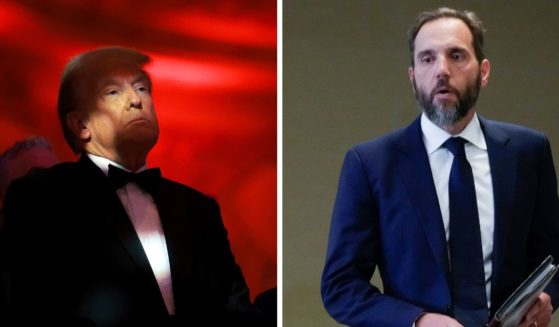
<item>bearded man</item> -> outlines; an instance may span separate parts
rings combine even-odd
[[[458,326],[477,327],[486,326],[496,311],[523,280],[549,255],[559,258],[559,212],[556,175],[549,142],[542,133],[524,127],[487,120],[476,113],[476,102],[481,89],[487,86],[490,74],[490,63],[483,53],[484,31],[482,23],[473,12],[440,8],[420,14],[408,33],[411,62],[409,77],[422,114],[407,127],[354,147],[347,152],[341,173],[333,214],[325,266],[322,278],[322,297],[326,309],[338,322],[352,326]],[[559,284],[556,277],[523,317],[520,326],[547,326],[559,301]],[[383,282],[384,291],[371,284],[370,280],[377,267]]]

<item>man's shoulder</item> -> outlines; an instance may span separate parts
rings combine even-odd
[[[45,182],[50,182],[54,180],[61,182],[65,180],[72,180],[76,178],[79,174],[79,168],[77,162],[62,162],[47,168],[43,167],[37,167],[31,168],[27,174],[17,179],[19,181],[25,183],[31,183],[33,184]]]
[[[356,144],[350,148],[349,152],[354,152],[360,155],[372,155],[376,157],[383,156],[387,157],[393,154],[397,153],[397,149],[407,148],[411,145],[412,146],[421,140],[421,132],[418,118],[409,125],[389,132],[388,132],[377,137]]]
[[[413,128],[407,127],[398,129],[369,140],[359,143],[351,147],[346,153],[344,161],[347,168],[353,164],[359,162],[362,167],[376,167],[375,170],[379,170],[392,169],[402,158],[401,154],[412,148],[417,141],[412,139],[415,138]],[[421,143],[421,135],[419,135],[419,140]]]
[[[530,136],[531,135],[537,137],[541,137],[544,135],[541,131],[525,126],[513,123],[493,120],[488,119],[481,117],[479,118],[483,128],[488,129],[494,129],[504,131],[511,134],[516,135],[526,135]]]
[[[543,142],[547,142],[547,138],[543,132],[538,130],[517,124],[506,122],[491,120],[480,117],[481,125],[486,137],[500,138],[505,139],[510,139],[513,145],[524,146],[535,146]]]
[[[370,150],[386,148],[391,148],[396,145],[402,142],[402,140],[405,136],[406,132],[406,128],[400,128],[395,130],[379,136],[359,143],[353,146],[352,148],[362,150]]]
[[[184,197],[188,197],[196,201],[203,202],[210,202],[214,201],[213,198],[194,188],[185,184],[169,179],[165,177],[161,177],[161,186],[164,191],[168,194]]]

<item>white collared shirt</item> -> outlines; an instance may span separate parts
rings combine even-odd
[[[465,144],[465,150],[466,156],[472,168],[476,194],[480,226],[488,306],[490,308],[490,303],[492,268],[493,236],[494,232],[494,202],[492,180],[486,141],[476,113],[473,119],[458,136],[470,142]],[[423,114],[421,118],[421,127],[423,135],[423,139],[428,155],[442,216],[447,243],[449,239],[449,198],[448,193],[449,177],[452,164],[454,158],[451,152],[442,145],[451,135],[433,123]]]
[[[175,314],[174,300],[168,252],[165,237],[156,205],[151,195],[145,191],[134,182],[130,182],[117,190],[116,192],[133,225],[142,245],[156,279],[168,312],[171,316]],[[87,155],[108,177],[109,164],[130,172],[130,171],[121,165],[105,158],[93,155],[88,153]],[[137,171],[138,173],[146,169],[144,166]]]

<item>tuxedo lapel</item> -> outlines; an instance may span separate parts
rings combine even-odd
[[[91,216],[96,217],[105,218],[107,225],[139,270],[157,286],[156,280],[144,250],[135,230],[123,206],[115,192],[110,186],[105,175],[87,156],[82,155],[79,162],[84,178],[82,184],[88,193],[87,201],[92,211]],[[94,203],[93,207],[90,203]]]
[[[398,146],[402,154],[401,160],[398,161],[398,169],[402,176],[408,195],[417,211],[425,236],[428,240],[432,251],[440,268],[448,279],[449,266],[446,239],[441,212],[428,158],[422,136],[419,118],[406,128],[404,136]]]
[[[499,284],[502,274],[501,270],[504,265],[504,255],[506,246],[512,244],[513,240],[506,240],[507,235],[515,235],[515,233],[511,233],[507,230],[515,226],[509,226],[506,218],[514,215],[511,211],[514,206],[516,185],[517,183],[517,156],[509,144],[509,136],[499,129],[492,128],[491,122],[480,117],[480,121],[487,145],[489,161],[491,173],[494,198],[494,213],[495,217],[494,224],[493,259],[492,286],[492,290],[496,290],[500,289]]]
[[[191,280],[192,268],[192,231],[191,220],[187,218],[191,215],[197,215],[195,208],[190,208],[190,200],[186,195],[181,198],[177,198],[177,192],[170,192],[170,185],[163,178],[157,190],[154,195],[166,241],[169,259],[175,304],[177,311],[179,311],[184,302],[183,294],[182,290],[188,289],[192,286],[183,284],[186,281]]]

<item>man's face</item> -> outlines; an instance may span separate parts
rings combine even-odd
[[[469,29],[461,20],[454,18],[440,18],[423,25],[416,36],[415,42],[414,61],[415,67],[409,67],[409,76],[413,86],[416,97],[421,108],[426,114],[430,120],[440,127],[452,125],[466,116],[475,105],[481,86],[486,87],[489,75],[489,63],[485,58],[480,65],[476,58],[472,43],[472,35]]]
[[[86,114],[83,122],[89,141],[86,145],[86,151],[112,159],[127,152],[140,151],[148,152],[156,143],[159,132],[158,125],[152,101],[150,80],[143,72],[135,67],[124,67],[111,68],[98,72],[86,83],[88,91],[82,98]]]

